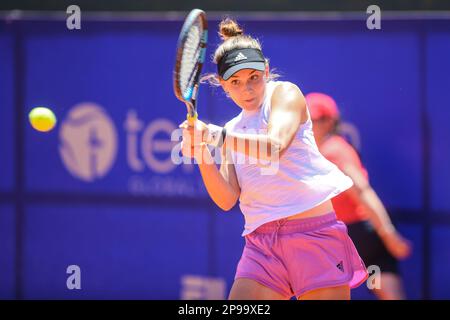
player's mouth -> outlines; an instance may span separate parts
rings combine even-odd
[[[252,98],[250,99],[244,100],[244,102],[249,103],[250,103],[254,102],[256,98]]]

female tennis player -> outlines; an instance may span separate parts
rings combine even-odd
[[[215,51],[214,58],[218,72],[216,79],[228,96],[243,110],[223,128],[197,120],[191,128],[186,121],[179,126],[183,128],[182,152],[186,156],[195,157],[208,193],[215,203],[224,210],[229,210],[239,201],[241,210],[245,218],[245,246],[236,271],[235,280],[228,299],[289,299],[294,296],[300,299],[350,299],[350,288],[357,286],[367,279],[367,272],[364,265],[347,233],[346,225],[336,220],[336,216],[330,199],[352,186],[352,180],[320,154],[314,140],[311,121],[304,97],[297,86],[289,82],[272,81],[267,59],[263,55],[259,41],[245,34],[235,21],[225,18],[219,26],[223,41]],[[222,149],[222,163],[218,169],[207,146],[208,144]]]
[[[411,250],[410,244],[395,229],[383,204],[369,183],[367,171],[363,166],[357,152],[345,139],[338,135],[337,130],[340,117],[337,105],[333,98],[322,93],[310,93],[305,97],[311,114],[316,141],[322,154],[354,181],[354,186],[332,199],[333,206],[336,212],[338,219],[347,224],[349,234],[367,266],[374,265],[379,266],[381,273],[381,287],[370,290],[380,299],[405,299],[405,297],[396,259],[404,259],[410,254]]]

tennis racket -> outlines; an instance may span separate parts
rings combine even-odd
[[[198,116],[197,111],[197,99],[199,87],[199,79],[205,56],[208,35],[206,15],[205,12],[199,9],[194,9],[188,15],[185,20],[178,39],[175,66],[173,74],[173,80],[174,92],[177,98],[185,103],[188,111],[187,118],[189,125],[193,126]]]

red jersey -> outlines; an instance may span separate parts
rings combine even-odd
[[[346,140],[339,136],[333,135],[323,142],[319,149],[323,156],[336,165],[340,169],[349,164],[356,168],[360,169],[366,179],[368,179],[368,175],[367,171],[362,164],[360,158],[355,150]],[[362,205],[358,201],[358,200],[351,196],[349,191],[347,190],[332,199],[332,203],[338,219],[347,224],[353,223],[364,220],[367,220],[367,216]]]

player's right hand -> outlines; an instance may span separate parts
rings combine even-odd
[[[202,128],[201,124],[204,123],[197,119],[195,128],[189,125],[188,121],[186,120],[178,126],[183,130],[182,135],[181,149],[183,156],[191,158],[197,157],[201,155],[202,145],[204,145],[202,137]]]

